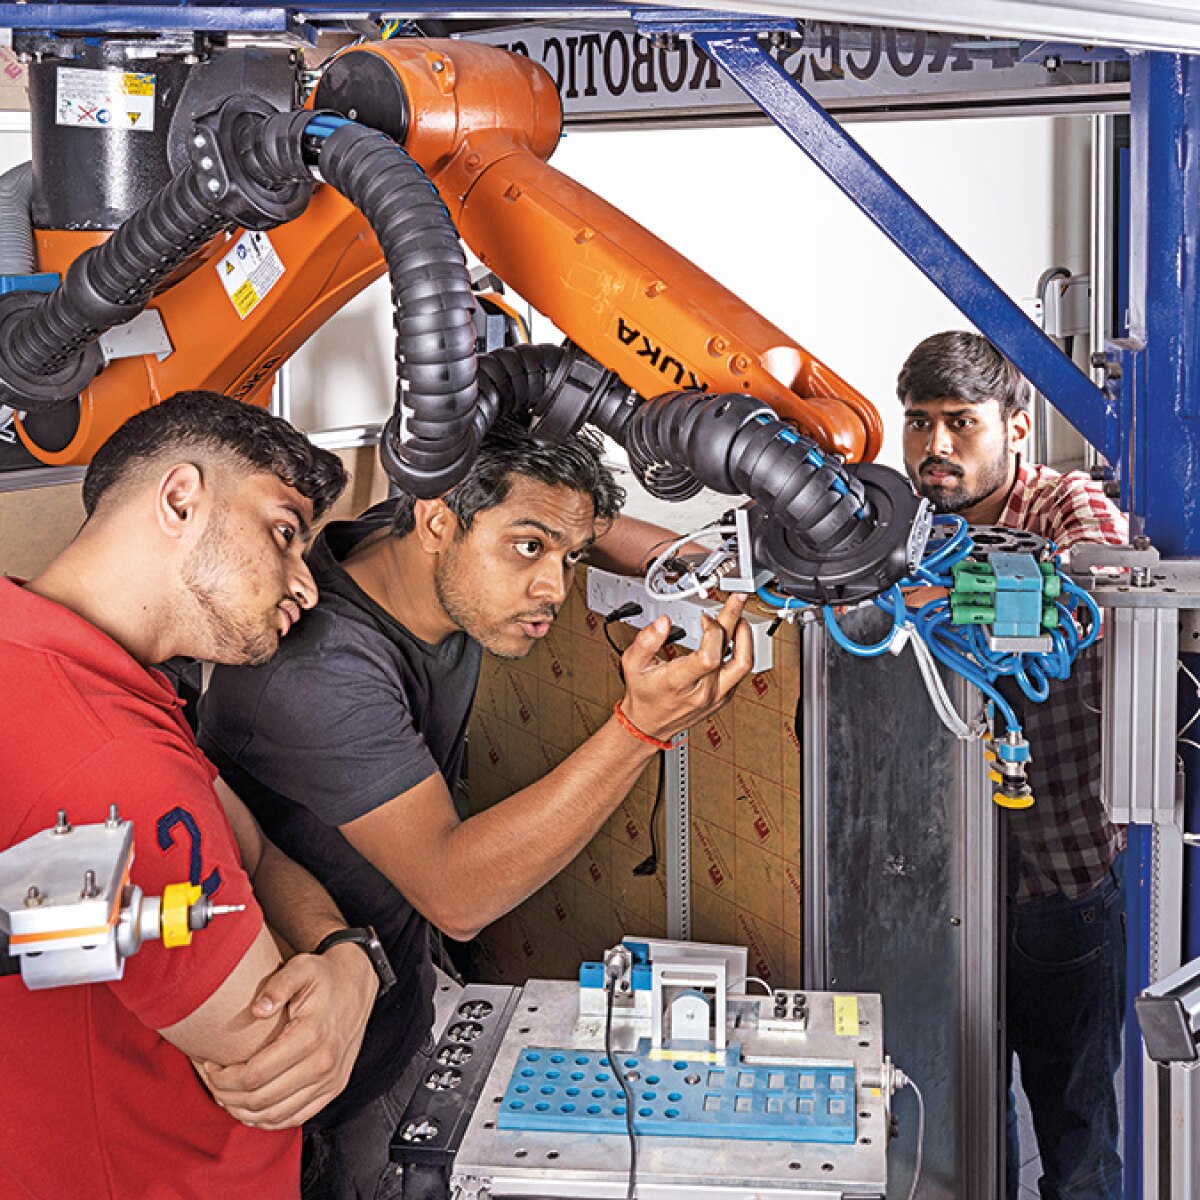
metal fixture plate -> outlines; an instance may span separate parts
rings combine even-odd
[[[849,1144],[855,1141],[855,1071],[851,1064],[762,1065],[746,1063],[736,1042],[727,1049],[723,1062],[700,1064],[686,1058],[653,1058],[645,1038],[636,1051],[617,1058],[628,1075],[635,1100],[634,1131],[639,1136],[735,1138],[764,1141],[790,1140],[810,1143]],[[625,1098],[603,1051],[529,1047],[520,1054],[498,1117],[499,1128],[567,1134],[585,1133],[625,1137]]]
[[[731,1001],[731,1033],[742,1039],[744,1056],[758,1063],[823,1055],[815,1046],[839,1044],[838,1060],[853,1060],[860,1079],[857,1114],[858,1139],[854,1145],[818,1145],[784,1141],[774,1142],[655,1137],[639,1140],[639,1194],[659,1200],[691,1200],[706,1195],[748,1199],[753,1196],[796,1197],[804,1200],[883,1197],[886,1184],[887,1107],[881,1094],[870,1096],[862,1082],[881,1061],[882,1007],[878,996],[858,996],[858,1036],[835,1036],[832,1006],[814,1006],[808,1033],[748,1036]],[[499,1129],[496,1122],[508,1082],[521,1054],[531,1045],[572,1046],[598,1051],[603,1046],[604,1016],[579,1017],[579,987],[572,982],[538,980],[525,988],[455,1162],[453,1181],[459,1195],[550,1197],[624,1197],[628,1165],[627,1144],[619,1137]],[[633,1050],[633,1029],[614,1021],[613,1040],[616,1054]]]

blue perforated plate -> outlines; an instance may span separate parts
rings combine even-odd
[[[724,1064],[650,1058],[645,1038],[636,1051],[618,1058],[635,1099],[634,1129],[639,1135],[725,1138],[843,1144],[856,1141],[854,1065],[749,1065],[742,1063],[740,1044],[728,1046]],[[497,1125],[502,1129],[574,1133],[625,1133],[625,1099],[607,1056],[601,1051],[530,1047],[520,1053],[501,1106]]]

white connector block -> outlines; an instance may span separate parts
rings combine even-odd
[[[702,631],[701,615],[706,612],[713,616],[722,605],[716,600],[691,598],[678,600],[653,599],[647,594],[642,578],[620,575],[589,566],[587,580],[587,602],[590,610],[604,616],[630,601],[641,605],[641,613],[625,619],[624,623],[641,629],[663,615],[667,615],[673,624],[683,629],[687,635],[676,644],[693,650],[699,647]],[[770,670],[773,665],[773,640],[766,634],[772,619],[748,613],[744,618],[751,631],[754,654],[752,671],[757,674]]]

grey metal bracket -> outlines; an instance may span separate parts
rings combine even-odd
[[[686,941],[691,939],[690,799],[688,750],[686,736],[678,735],[673,739],[671,750],[665,752],[665,839],[667,887],[667,936],[672,939]]]

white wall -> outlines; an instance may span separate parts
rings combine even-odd
[[[570,133],[565,137],[552,162],[667,240],[873,399],[889,427],[883,460],[898,464],[899,409],[893,395],[896,371],[912,346],[927,334],[969,324],[881,233],[775,128]],[[851,132],[900,184],[1016,299],[1032,298],[1039,274],[1051,264],[1087,271],[1089,119],[1022,117],[854,125]],[[387,414],[392,400],[390,315],[385,281],[319,332],[293,362],[293,413],[309,429],[341,426]],[[537,335],[558,340],[548,322],[537,321]]]
[[[893,393],[896,374],[907,353],[922,337],[947,328],[970,328],[968,321],[776,127],[641,133],[577,133],[565,138],[553,162],[664,238],[865,393],[883,414],[888,430],[883,460],[898,464],[899,409]],[[1014,299],[1032,298],[1040,272],[1051,264],[1086,273],[1088,240],[1087,118],[1009,118],[854,125],[851,134]]]

